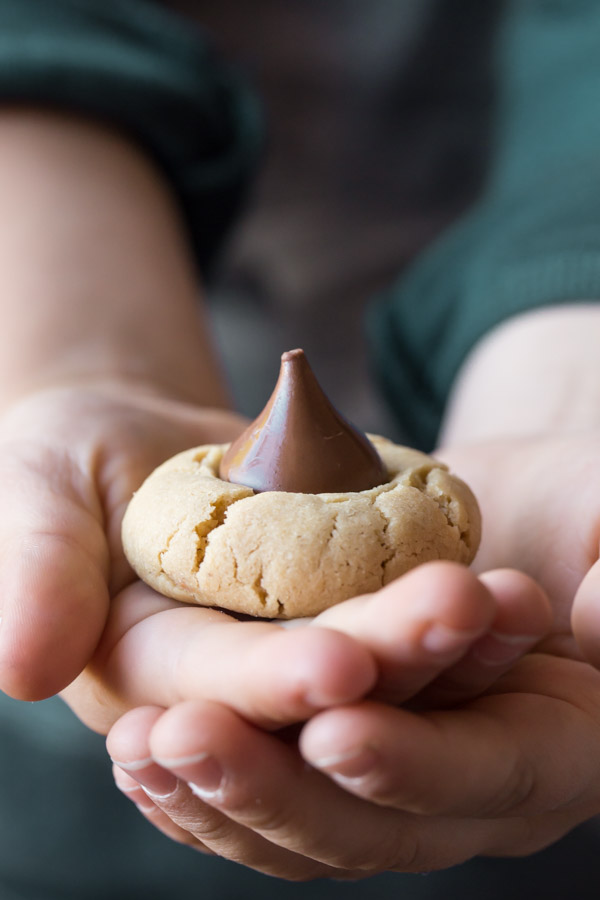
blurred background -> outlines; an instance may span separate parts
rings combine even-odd
[[[249,75],[263,101],[268,133],[261,170],[243,222],[228,249],[210,298],[217,330],[240,410],[254,416],[260,411],[275,384],[281,351],[303,346],[324,388],[341,411],[363,428],[402,438],[397,425],[389,419],[369,375],[362,314],[369,298],[393,279],[411,259],[471,202],[481,184],[488,155],[493,84],[490,45],[501,2],[477,0],[327,0],[222,0],[217,4],[203,0],[180,0],[171,4],[207,26],[219,48]]]

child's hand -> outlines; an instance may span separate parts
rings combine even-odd
[[[482,542],[475,564],[479,569],[509,565],[528,573],[542,586],[551,601],[554,617],[554,643],[563,655],[577,656],[582,649],[595,664],[600,660],[600,619],[598,603],[600,574],[598,559],[600,551],[600,468],[597,463],[600,428],[557,436],[545,435],[493,440],[445,449],[439,454],[462,474],[480,500],[485,523]],[[580,648],[575,647],[573,633]]]
[[[121,551],[120,520],[132,492],[153,467],[178,450],[207,441],[227,440],[240,429],[240,419],[228,413],[203,409],[123,385],[42,391],[19,402],[4,416],[0,433],[0,476],[7,515],[4,555],[3,623],[0,644],[0,674],[4,691],[29,700],[59,692],[92,660],[64,695],[74,710],[92,728],[105,732],[118,717],[133,706],[150,703],[167,706],[185,699],[210,699],[227,703],[262,726],[271,727],[305,719],[323,707],[353,701],[374,688],[378,666],[382,667],[381,689],[405,697],[462,657],[490,629],[514,634],[515,612],[521,608],[505,590],[490,591],[456,566],[438,569],[444,588],[433,578],[429,595],[423,593],[417,580],[407,580],[397,603],[395,589],[349,604],[344,614],[331,610],[328,630],[314,627],[286,633],[272,623],[241,623],[224,614],[166,600],[136,581]],[[429,650],[420,642],[428,626],[436,622],[436,605],[440,611],[439,624],[466,630],[455,646],[440,643],[440,628]],[[533,607],[529,638],[536,641],[547,627],[542,600],[527,587],[524,603]],[[364,614],[383,627],[365,631],[364,647],[353,638]],[[471,675],[475,692],[486,685]]]
[[[34,395],[14,406],[3,420],[0,435],[0,479],[5,511],[0,672],[4,691],[21,698],[38,699],[61,690],[87,665],[86,670],[63,694],[79,716],[94,729],[105,731],[126,708],[147,702],[167,705],[191,697],[207,697],[232,703],[259,723],[298,720],[333,702],[348,702],[372,688],[376,670],[368,652],[347,636],[319,629],[293,635],[267,623],[241,623],[225,614],[167,600],[136,580],[124,557],[120,539],[121,516],[133,490],[151,469],[171,454],[200,442],[226,440],[239,431],[240,419],[228,413],[198,409],[157,396],[127,390],[124,386],[54,390]]]
[[[477,854],[523,854],[545,846],[600,810],[600,706],[600,675],[582,660],[568,623],[575,596],[573,621],[581,644],[597,660],[598,612],[596,583],[598,578],[597,440],[590,434],[564,437],[503,441],[447,452],[453,468],[464,475],[482,501],[485,524],[482,565],[519,565],[539,579],[549,593],[556,616],[552,632],[535,653],[518,663],[476,700],[456,702],[452,711],[422,711],[426,703],[448,702],[443,673],[411,703],[420,713],[369,701],[319,713],[305,727],[299,743],[305,760],[322,773],[307,774],[293,749],[254,731],[244,732],[245,750],[257,763],[251,768],[235,757],[235,742],[242,739],[239,728],[251,728],[223,711],[202,713],[203,731],[198,730],[199,707],[187,704],[161,715],[155,710],[131,725],[132,752],[150,754],[180,780],[175,795],[153,803],[163,811],[146,813],[166,830],[165,812],[175,824],[190,823],[187,831],[216,851],[287,877],[331,875],[330,866],[352,875],[357,865],[366,874],[386,868],[417,870],[450,865]],[[221,758],[232,774],[220,794],[200,800],[187,791],[183,782],[200,780],[200,763],[182,764],[180,759],[205,753]],[[364,617],[358,627],[382,666],[389,657],[386,626],[377,631],[378,618]],[[323,614],[322,623],[339,617],[336,625],[352,633],[352,606],[380,605],[392,587],[365,601],[352,601]],[[400,666],[382,686],[398,700],[406,687]],[[514,575],[494,573],[496,603]],[[157,767],[129,773],[138,781],[163,771]],[[116,725],[112,739],[124,737],[128,719]],[[407,576],[405,584],[428,573],[426,567]],[[250,795],[261,800],[258,812],[249,802]],[[267,756],[269,779],[260,769]]]
[[[398,704],[411,700],[420,706],[448,706],[479,695],[542,639],[552,628],[552,613],[546,596],[533,580],[514,570],[490,571],[477,578],[473,572],[455,563],[433,562],[418,567],[374,594],[354,599],[330,608],[311,621],[311,625],[335,629],[352,636],[373,654],[379,674],[372,698]]]
[[[256,725],[270,730],[306,720],[322,709],[355,701],[369,694],[406,699],[422,691],[422,702],[454,702],[480,693],[548,631],[551,617],[545,596],[529,578],[513,572],[491,573],[486,584],[458,565],[434,563],[404,577],[377,594],[343,604],[323,620],[325,627],[319,627],[320,616],[311,627],[286,630],[271,622],[239,621],[225,613],[168,600],[137,581],[114,599],[103,638],[90,665],[63,694],[78,716],[94,729],[105,733],[117,718],[132,707],[147,705],[170,707],[183,700],[209,700],[226,704]],[[373,625],[364,625],[364,637],[360,636],[361,620],[372,617]],[[515,635],[514,629],[526,623],[526,635]]]
[[[531,853],[551,843],[600,809],[600,675],[587,664],[537,653],[523,660],[482,697],[449,711],[416,713],[368,701],[320,713],[305,726],[298,749],[274,735],[265,734],[223,706],[198,702],[182,704],[166,712],[150,708],[136,710],[115,726],[109,738],[109,752],[119,760],[139,761],[127,773],[115,767],[116,782],[155,825],[171,837],[278,876],[293,879],[366,876],[386,870],[417,872],[447,867],[479,854],[511,856]]]
[[[176,451],[207,440],[228,440],[240,429],[241,420],[232,414],[212,409],[199,409],[134,384],[112,383],[39,391],[14,404],[0,419],[0,488],[3,500],[1,576],[0,688],[14,697],[31,700],[46,697],[65,687],[90,660],[106,623],[110,598],[134,581],[134,576],[122,553],[120,534],[121,517],[134,489],[157,464]]]
[[[514,572],[493,572],[480,581],[469,571],[455,564],[435,563],[421,567],[376,594],[343,603],[314,620],[312,627],[293,629],[290,636],[320,632],[326,635],[330,627],[356,634],[357,645],[371,650],[380,672],[375,691],[380,696],[410,698],[420,706],[432,702],[456,703],[462,698],[475,695],[500,677],[509,665],[505,644],[511,648],[512,660],[546,632],[550,624],[548,605],[542,593],[531,580]],[[195,844],[194,831],[219,827],[228,848],[226,855],[267,871],[295,878],[298,874],[333,874],[323,867],[284,853],[246,828],[231,827],[226,817],[206,809],[182,786],[165,800],[147,799],[138,784],[160,795],[169,794],[177,783],[162,757],[160,766],[153,758],[152,728],[163,712],[154,706],[129,712],[114,726],[107,741],[111,755],[119,761],[115,769],[116,782],[158,827],[176,840]],[[169,756],[178,760],[191,756],[203,758],[202,733],[196,727],[196,718],[216,723],[221,730],[218,739],[229,752],[240,738],[239,721],[221,705],[191,702],[177,705],[159,726],[170,746]],[[313,825],[289,815],[289,837],[292,842],[295,828],[299,842],[316,838],[303,831]],[[271,743],[264,743],[265,773],[272,760],[277,772],[280,736]],[[259,772],[251,748],[246,758],[248,791],[254,790]],[[350,715],[370,710],[393,710],[371,702],[344,706]],[[529,626],[527,640],[511,642],[511,629],[523,621]],[[240,712],[240,700],[233,693],[228,705]],[[281,752],[295,759],[298,753],[287,746]],[[304,787],[286,786],[286,797]],[[296,774],[307,777],[301,765],[294,763]],[[459,630],[459,641],[448,631],[449,625]],[[225,852],[220,838],[214,846],[217,853]],[[316,722],[337,711],[317,713]],[[240,787],[245,777],[240,757]],[[261,739],[255,731],[248,746]],[[252,690],[246,673],[245,692]],[[497,632],[509,638],[497,640]],[[193,822],[188,831],[184,826],[187,821]],[[433,635],[429,645],[423,637]],[[328,630],[318,627],[322,620]]]

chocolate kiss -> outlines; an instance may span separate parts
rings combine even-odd
[[[308,493],[355,492],[369,489],[385,482],[388,475],[379,456],[367,438],[336,411],[321,389],[301,348],[282,354],[280,373],[274,392],[261,414],[232,444],[223,457],[219,471],[222,479],[252,488],[255,492],[274,491]]]

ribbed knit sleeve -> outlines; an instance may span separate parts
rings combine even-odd
[[[167,176],[181,204],[200,266],[208,268],[240,202],[248,176],[255,164],[260,144],[260,114],[254,98],[242,81],[215,55],[205,34],[195,26],[149,0],[0,0],[0,101],[42,105],[74,111],[109,123],[124,132],[150,155]]]
[[[373,358],[388,398],[412,441],[429,450],[434,444],[447,396],[459,367],[474,344],[499,322],[524,311],[555,304],[600,298],[600,2],[592,0],[513,0],[509,5],[497,47],[498,96],[495,151],[488,184],[477,207],[437,242],[374,306],[369,325],[374,349]]]

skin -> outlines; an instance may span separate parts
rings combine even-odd
[[[157,464],[182,449],[202,443],[229,440],[241,430],[244,422],[227,408],[228,397],[199,303],[197,278],[176,207],[158,171],[123,138],[91,123],[25,109],[6,112],[0,118],[0,184],[9,214],[0,235],[3,325],[0,341],[0,482],[7,511],[1,561],[0,687],[8,694],[29,701],[59,692],[87,725],[104,734],[124,711],[144,703],[167,705],[196,698],[226,703],[257,724],[269,728],[307,719],[319,709],[357,699],[374,688],[378,679],[376,653],[339,627],[286,632],[268,623],[242,623],[226,615],[168,601],[137,581],[124,559],[120,541],[120,519],[134,489]],[[516,611],[500,611],[490,591],[473,591],[441,611],[444,624],[471,631],[462,638],[463,650],[483,636],[499,615],[502,629],[514,630]],[[533,595],[534,640],[548,627],[538,594],[524,581],[524,606]],[[460,656],[455,652],[429,659],[430,678]],[[416,637],[435,622],[431,608],[414,627]],[[286,678],[279,677],[285,657]],[[36,261],[24,268],[22,258]]]
[[[189,445],[232,439],[243,423],[228,408],[228,397],[198,304],[197,280],[177,211],[158,171],[121,137],[95,125],[54,114],[15,109],[0,116],[0,186],[7,213],[0,231],[3,327],[0,339],[0,476],[5,512],[1,565],[0,687],[14,697],[33,701],[60,691],[82,721],[104,734],[122,716],[110,735],[112,755],[141,778],[173,769],[185,780],[199,781],[198,770],[180,772],[180,761],[205,745],[234,772],[241,738],[260,766],[236,775],[237,799],[219,793],[201,801],[186,787],[163,809],[158,824],[174,835],[284,877],[303,878],[334,869],[338,875],[445,864],[479,851],[485,834],[491,851],[511,849],[505,826],[471,827],[462,836],[454,821],[422,803],[424,822],[432,821],[431,858],[411,852],[407,816],[419,816],[393,788],[389,804],[383,794],[335,782],[331,767],[344,731],[322,765],[323,731],[334,716],[367,717],[371,743],[394,746],[398,722],[426,723],[431,706],[450,706],[448,723],[459,722],[461,704],[483,703],[517,659],[550,630],[546,595],[526,576],[501,568],[480,578],[455,566],[433,565],[375,595],[346,603],[308,628],[286,631],[268,623],[243,623],[221,613],[175,604],[136,582],[123,557],[119,540],[120,519],[132,491],[159,462]],[[490,807],[486,793],[499,779],[494,767],[505,755],[490,738],[480,796],[473,796],[468,820]],[[298,815],[269,826],[276,809],[275,783],[288,801],[303,796]],[[400,822],[407,841],[395,857],[389,836],[392,819]],[[591,812],[566,791],[569,824]],[[262,797],[263,820],[253,820],[247,810],[250,795]],[[309,720],[298,745],[281,727]],[[588,751],[578,771],[589,787],[595,770]],[[374,762],[392,780],[396,762],[382,753]],[[592,740],[575,724],[563,730],[589,749]],[[467,479],[482,456],[463,449]],[[356,825],[355,809],[369,826],[368,843]],[[462,744],[448,725],[449,752]],[[324,772],[307,774],[301,754]],[[367,626],[374,608],[381,617],[381,628]],[[553,792],[540,809],[561,807]],[[520,706],[511,725],[517,744]],[[427,732],[415,746],[431,750]],[[418,713],[396,708],[407,699]],[[545,740],[557,716],[546,717]],[[199,715],[207,723],[204,733],[196,729]],[[417,762],[424,767],[431,757],[424,751]],[[437,758],[431,770],[445,771]],[[313,761],[315,741],[322,756]],[[389,838],[377,843],[383,827]]]
[[[481,502],[486,528],[477,567],[514,565],[531,574],[546,591],[555,614],[551,631],[532,651],[477,694],[461,698],[442,673],[402,708],[376,697],[319,712],[303,727],[297,747],[257,730],[228,710],[199,702],[181,704],[165,712],[151,707],[131,713],[114,727],[107,742],[114,759],[126,762],[116,772],[117,785],[141,803],[142,813],[177,841],[185,830],[185,841],[285,878],[361,877],[385,870],[418,871],[443,868],[478,855],[520,856],[543,848],[600,810],[600,673],[593,667],[599,663],[600,591],[597,438],[597,348],[600,337],[600,307],[593,303],[523,315],[503,325],[474,350],[457,381],[443,432],[445,446],[438,452],[472,485]],[[359,614],[355,623],[370,630],[368,640],[385,641],[384,629]],[[573,404],[564,393],[556,367],[577,393]],[[505,584],[505,571],[485,575],[486,580]],[[141,768],[130,767],[133,759],[145,761]],[[213,761],[218,761],[222,775],[218,781]]]

